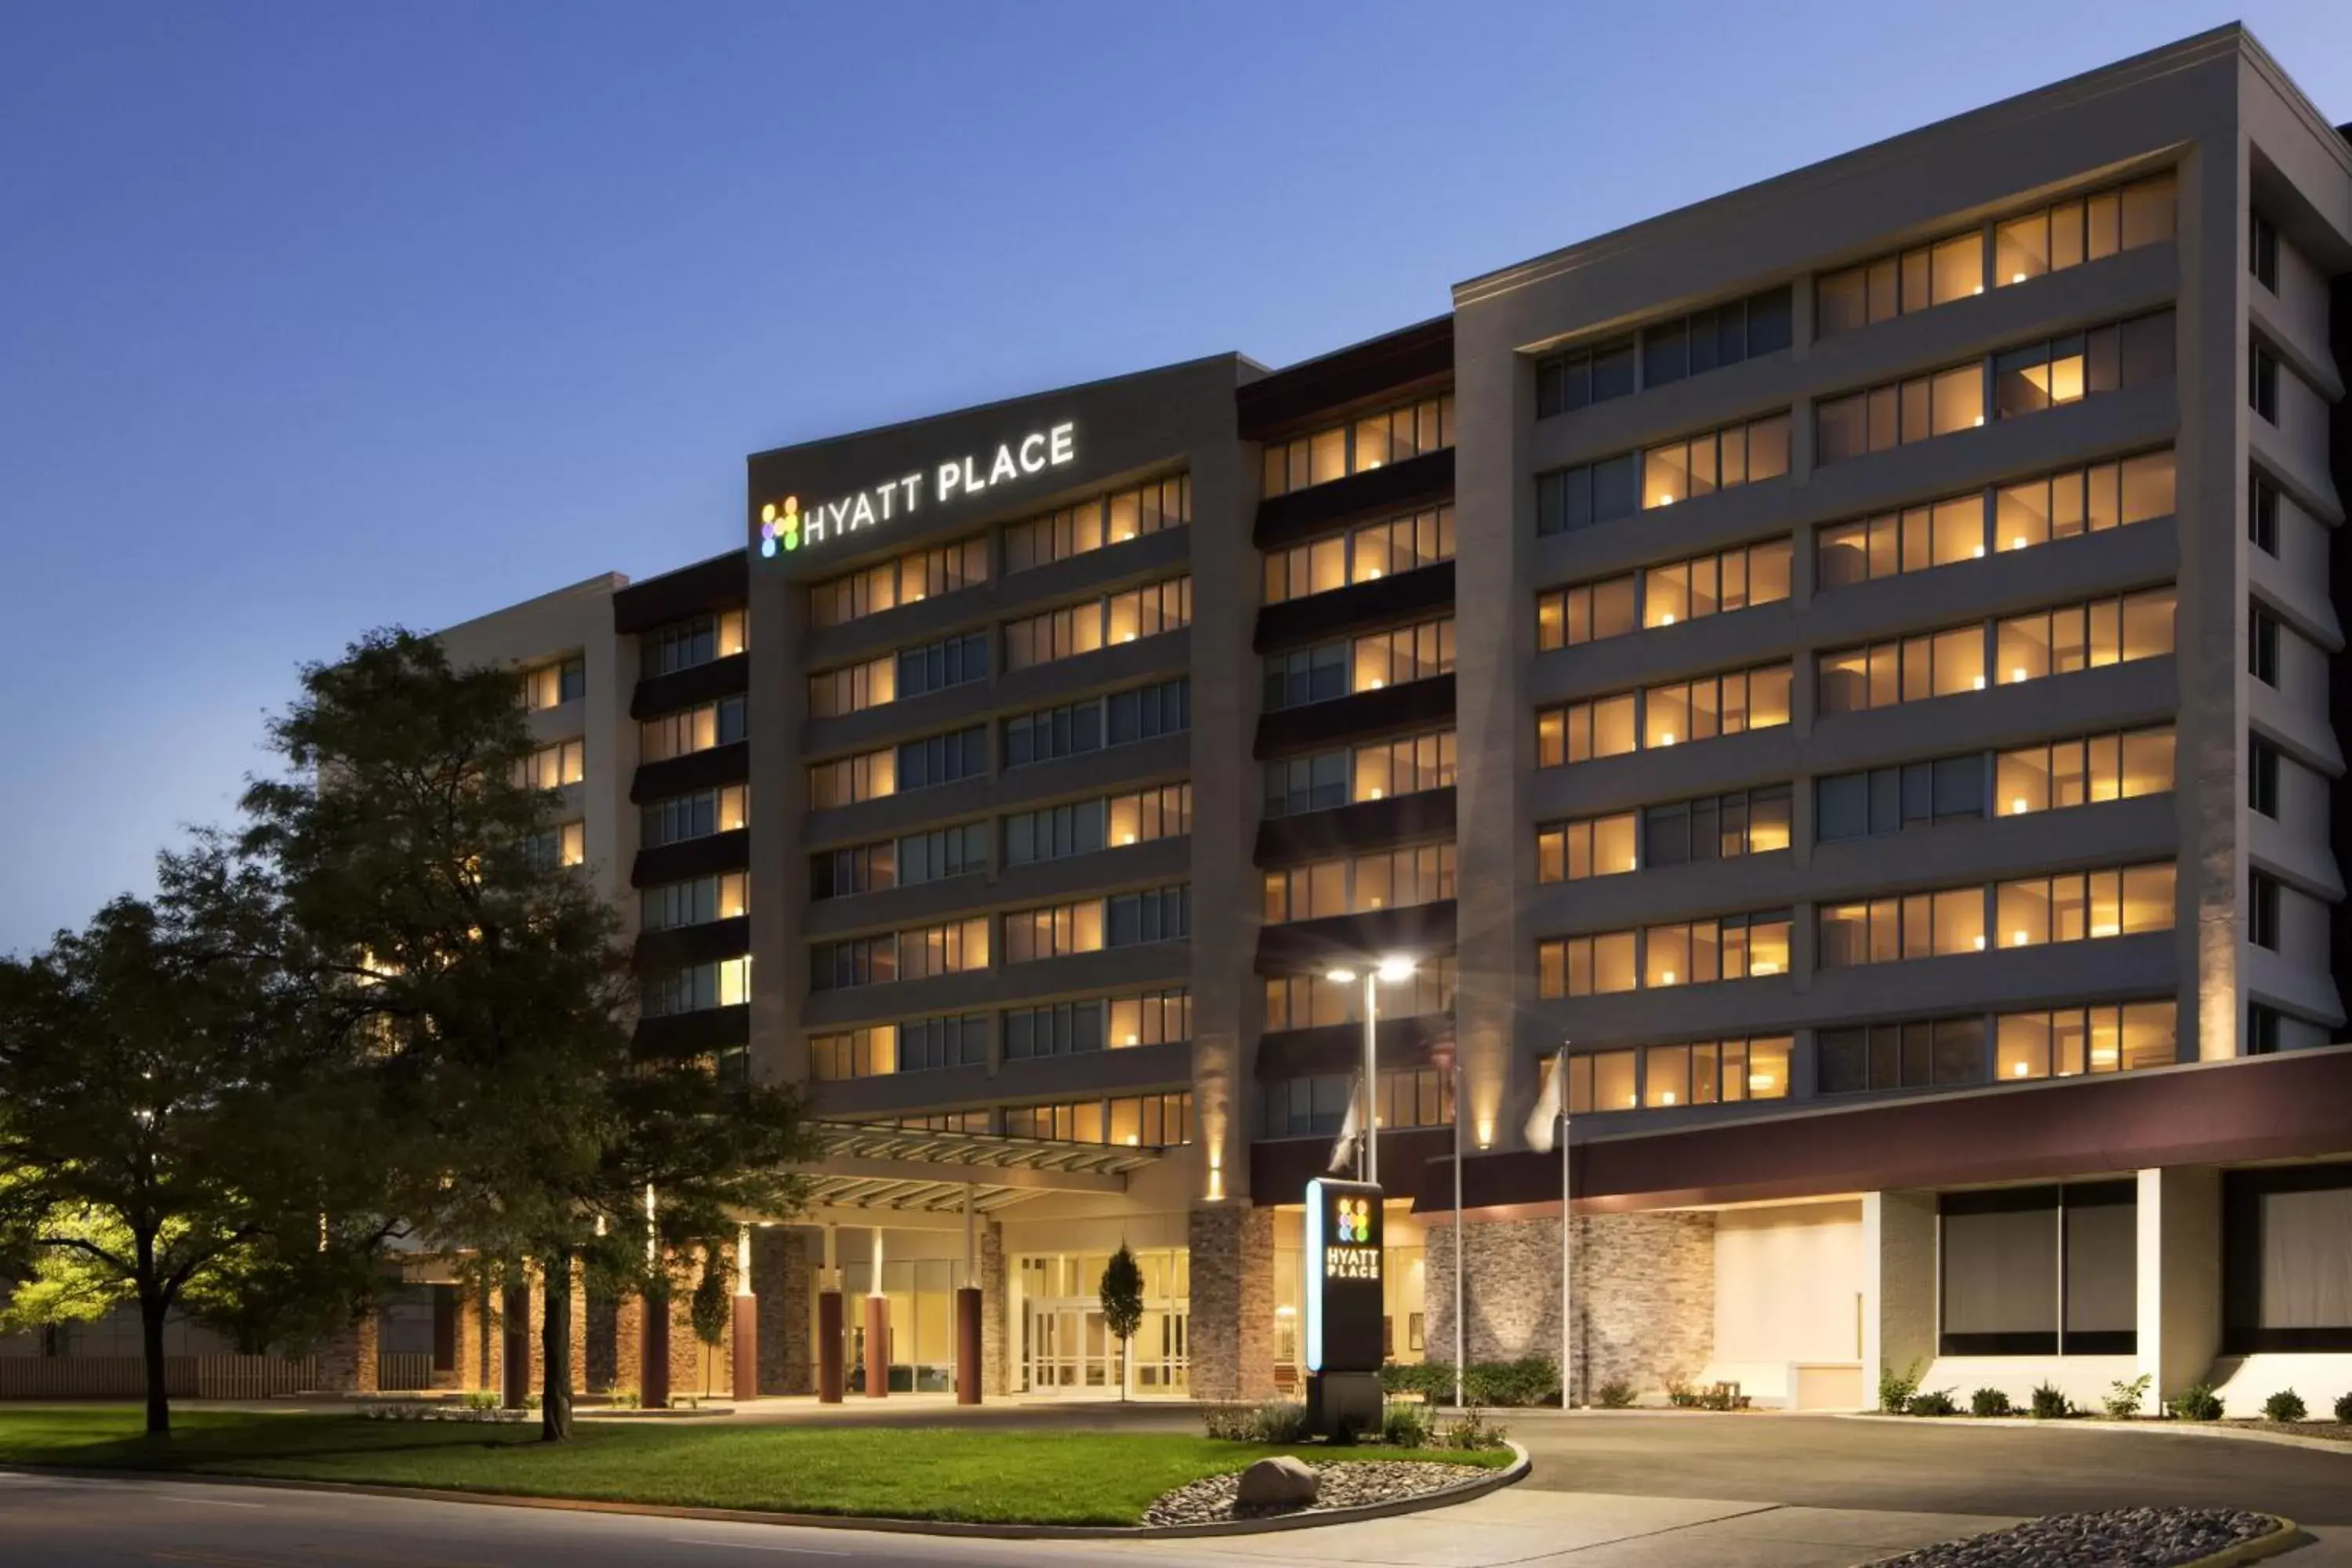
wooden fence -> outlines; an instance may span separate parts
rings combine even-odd
[[[434,1358],[430,1352],[405,1353],[380,1352],[378,1358],[378,1390],[384,1392],[401,1392],[428,1390],[434,1386]]]
[[[179,1399],[256,1399],[290,1394],[319,1386],[316,1357],[212,1355],[165,1357],[163,1371],[166,1395]],[[140,1357],[0,1357],[0,1399],[142,1399],[146,1391],[144,1363]]]

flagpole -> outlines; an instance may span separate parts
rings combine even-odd
[[[1556,1058],[1555,1072],[1559,1094],[1561,1166],[1560,1234],[1561,1239],[1561,1349],[1562,1408],[1570,1408],[1574,1377],[1574,1306],[1572,1291],[1573,1247],[1572,1224],[1571,1152],[1569,1081],[1569,1042],[1564,1039]]]
[[[1454,1349],[1454,1408],[1464,1409],[1465,1350],[1465,1279],[1466,1266],[1466,1230],[1464,1213],[1464,1172],[1462,1071],[1457,1054],[1449,1064],[1449,1090],[1453,1103],[1454,1251],[1453,1271]]]

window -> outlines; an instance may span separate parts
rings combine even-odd
[[[1349,799],[1366,802],[1455,785],[1455,731],[1450,730],[1354,747],[1352,753],[1331,753],[1349,758]],[[1290,768],[1291,763],[1276,763],[1272,767]]]
[[[1791,836],[1790,787],[1783,784],[1644,808],[1641,814],[1642,865],[1652,868],[1698,861],[1708,861],[1789,848]]]
[[[820,900],[902,886],[918,885],[984,871],[987,868],[988,824],[971,822],[812,855],[812,898]]]
[[[1641,332],[1644,387],[1654,387],[1789,348],[1791,341],[1791,289],[1785,285],[1646,328]]]
[[[2063,740],[1999,753],[1995,760],[1994,795],[2000,816],[2015,816],[2169,792],[2174,784],[2175,731],[2168,726]]]
[[[1006,913],[1003,918],[1004,932],[1004,963],[1014,963],[1100,950],[1104,944],[1103,907],[1101,900],[1088,900],[1080,902]]]
[[[1190,889],[1188,884],[1143,891],[1113,895],[1104,900],[1108,946],[1118,947],[1188,939],[1190,932]]]
[[[1025,1059],[1095,1052],[1105,1048],[1105,1002],[1098,998],[1008,1010],[1003,1014],[1006,1059]]]
[[[2275,558],[2279,552],[2278,531],[2280,493],[2276,484],[2258,470],[2250,472],[2248,489],[2248,537],[2256,547]]]
[[[1451,673],[1454,667],[1454,619],[1449,617],[1269,657],[1264,660],[1264,705],[1270,711]]]
[[[1339,1073],[1277,1079],[1264,1086],[1263,1137],[1332,1136],[1341,1129],[1359,1080],[1353,1074]],[[1374,1109],[1375,1124],[1383,1128],[1449,1126],[1454,1118],[1449,1075],[1433,1068],[1381,1070],[1376,1078]]]
[[[2279,752],[2272,744],[2258,738],[2250,738],[2248,749],[2248,802],[2251,809],[2275,821],[2279,816]]]
[[[899,792],[933,786],[969,778],[985,776],[988,766],[986,725],[973,725],[956,731],[903,742],[897,749],[896,784]]]
[[[1822,1095],[1905,1088],[1946,1087],[1982,1083],[1986,1075],[1986,1026],[1981,1017],[1972,1016],[1820,1030],[1816,1035],[1816,1090]]]
[[[1985,505],[1979,493],[1822,528],[1816,533],[1819,579],[1823,588],[1835,588],[1870,580],[1981,558],[1984,554]]]
[[[652,803],[642,808],[640,836],[642,847],[649,848],[743,828],[746,824],[747,790],[743,785],[731,785],[719,788],[698,791]]]
[[[2251,607],[2248,625],[2248,671],[2257,679],[2275,689],[2280,685],[2280,623],[2272,612],[2258,604]]]
[[[645,675],[658,676],[705,664],[745,651],[746,613],[740,608],[685,619],[644,635],[640,641]]]
[[[1396,849],[1265,872],[1263,879],[1265,922],[1273,924],[1453,900],[1455,896],[1455,850],[1452,843]]]
[[[933,926],[811,945],[812,989],[822,991],[923,978],[985,968],[989,965],[989,920],[974,917]]]
[[[1938,1202],[1939,1353],[1946,1355],[2131,1355],[2137,1342],[2137,1186],[2126,1182],[1942,1194]]]
[[[1109,1047],[1114,1049],[1187,1042],[1192,1038],[1191,995],[1188,989],[1179,988],[1111,999],[1109,1003]]]
[[[552,789],[581,782],[584,777],[584,741],[575,739],[556,742],[539,749],[517,767],[516,782],[520,787],[542,790]]]
[[[1823,843],[1888,834],[1961,820],[1981,820],[1986,815],[1984,758],[1974,753],[1823,777],[1817,782],[1816,839]]]
[[[1787,910],[1765,913],[1649,926],[1643,931],[1643,988],[1658,988],[1725,980],[1766,977],[1789,971],[1790,916]]]
[[[646,976],[640,984],[641,1012],[645,1017],[651,1018],[744,1005],[749,1002],[749,957],[735,957]]]
[[[848,896],[897,886],[897,839],[883,840],[822,852],[811,856],[812,900]]]
[[[2002,1080],[2108,1072],[2171,1065],[2176,1059],[2176,1005],[2170,1000],[2002,1015],[1996,1020],[1997,1077]]]
[[[1023,714],[1004,720],[1005,765],[1009,769],[1189,730],[1190,678],[1180,678],[1093,699]]]
[[[2256,342],[2250,345],[2249,398],[2251,407],[2263,419],[2275,426],[2278,422],[2278,395],[2280,363],[2274,353],[2263,343]]]
[[[1003,629],[1006,671],[1014,671],[1190,626],[1192,612],[1192,578],[1185,576],[1006,623]]]
[[[738,918],[746,912],[747,876],[741,872],[729,872],[646,889],[641,893],[641,927],[647,931],[668,930]]]
[[[1333,983],[1321,970],[1312,973],[1267,977],[1265,984],[1265,1029],[1273,1031],[1361,1022],[1362,987],[1358,983]],[[1455,989],[1456,972],[1454,956],[1448,954],[1421,960],[1411,981],[1383,986],[1379,1009],[1383,1019],[1443,1015],[1451,1007]]]
[[[1643,693],[1643,749],[1667,746],[1785,724],[1790,721],[1790,668],[1785,664],[1706,677],[1648,689]]]
[[[818,1080],[833,1080],[986,1064],[988,1019],[985,1015],[970,1014],[888,1024],[813,1037],[810,1040],[812,1076]]]
[[[2000,882],[1995,889],[1995,924],[1998,946],[2006,949],[2168,931],[2173,927],[2176,871],[2170,862],[2114,869],[2068,873]]]
[[[898,698],[902,700],[963,684],[984,680],[988,674],[987,637],[984,632],[975,631],[900,650],[897,656],[896,683]]]
[[[2257,870],[2249,872],[2248,939],[2252,945],[2274,952],[2280,951],[2282,935],[2281,883],[2274,876]]]
[[[1360,417],[1351,423],[1265,444],[1263,449],[1263,495],[1271,498],[1454,446],[1454,397],[1448,393]]]
[[[1879,258],[1820,278],[1817,284],[1816,332],[1825,338],[1984,292],[1984,243],[1981,230],[1970,232]]]
[[[1996,490],[1994,523],[1995,548],[2003,552],[2029,548],[2057,540],[2171,515],[2175,509],[2175,456],[2169,448],[2113,462],[2092,465]]]
[[[1996,626],[1995,666],[2000,683],[2010,684],[2172,653],[2175,591],[2166,587],[2003,619]]]
[[[1538,532],[1542,536],[1574,531],[1630,517],[1641,510],[1641,468],[1637,454],[1628,453],[1542,474],[1537,476]]]
[[[1188,1091],[1083,1101],[1003,1108],[1003,1136],[1069,1142],[1167,1148],[1191,1142],[1193,1095]]]
[[[857,665],[812,675],[808,679],[810,713],[813,718],[833,718],[896,701],[898,668],[896,658],[887,655]]]
[[[1567,1113],[1574,1116],[1600,1111],[1724,1103],[1787,1097],[1791,1037],[1774,1036],[1654,1046],[1643,1049],[1572,1053],[1568,1059]],[[1539,1079],[1548,1082],[1559,1058],[1547,1056],[1539,1064]]]
[[[1639,1088],[1639,1053],[1632,1050],[1612,1050],[1571,1055],[1569,1058],[1570,1083],[1567,1102],[1569,1115],[1640,1108]]]
[[[815,628],[827,627],[984,583],[989,575],[987,542],[983,536],[917,551],[813,585],[810,591],[811,618]]]
[[[1043,516],[1009,525],[1004,531],[1004,571],[1013,574],[1191,522],[1189,475],[1180,475],[1096,497]]]
[[[1124,795],[1077,802],[1008,816],[1003,820],[1006,862],[1015,865],[1064,858],[1191,832],[1191,785],[1181,783]]]
[[[1450,504],[1265,552],[1265,603],[1274,605],[1389,576],[1452,560],[1454,554],[1454,509]]]
[[[1645,449],[1643,455],[1642,506],[1644,510],[1664,507],[1723,489],[1784,476],[1789,469],[1789,417],[1784,412]]]
[[[2088,397],[2171,379],[2174,373],[2174,312],[2168,309],[2126,321],[2006,351],[1994,357],[1994,416],[2004,420]]]
[[[2279,287],[2279,237],[2275,226],[2258,211],[2249,211],[2249,272],[2271,293],[2276,296]]]
[[[1538,830],[1538,881],[1547,883],[1632,872],[1638,868],[1636,849],[1637,814],[1627,812],[1606,816],[1564,823]]]
[[[2340,1352],[2352,1349],[2352,1296],[2345,1283],[2352,1278],[2352,1164],[2332,1163],[2222,1173],[2221,1205],[2223,1330],[2221,1349],[2230,1354],[2266,1352]]]
[[[527,860],[536,868],[570,868],[585,864],[584,821],[573,820],[558,824],[527,841],[524,847]]]
[[[1537,714],[1538,765],[1548,767],[1629,753],[1637,748],[1636,697],[1630,692],[1539,710]]]
[[[1826,717],[1984,689],[1984,630],[1979,625],[1821,655],[1819,699],[1821,713]]]
[[[1602,581],[1541,594],[1537,602],[1538,651],[1549,651],[1634,632],[1639,623],[1637,575],[1630,574]]]
[[[640,762],[651,763],[743,741],[745,734],[745,698],[740,694],[645,721],[640,731]]]
[[[1540,941],[1538,945],[1538,993],[1543,997],[1573,997],[1634,990],[1639,983],[1635,931],[1625,931],[1592,935]]]
[[[2276,1009],[2259,1003],[2248,1003],[2245,1043],[2243,1054],[2260,1056],[2276,1054],[2280,1048],[2282,1014]]]
[[[1825,969],[1982,952],[1986,944],[1984,887],[1979,886],[1840,904],[1819,906],[1819,965]]]
[[[1633,394],[1635,390],[1635,340],[1625,337],[1538,359],[1536,365],[1537,417],[1548,417]]]
[[[577,655],[529,670],[524,677],[524,699],[526,710],[533,711],[545,710],[584,696],[586,688],[584,657]]]
[[[1655,627],[1788,599],[1790,593],[1791,541],[1780,539],[1646,569],[1643,574],[1643,626]]]
[[[823,809],[887,796],[897,792],[897,749],[887,748],[809,766],[811,808]]]
[[[2173,238],[2175,224],[2175,176],[2169,172],[2057,204],[2000,222],[1995,228],[1995,283],[2005,287],[2126,250]]]
[[[1984,424],[1984,370],[1981,363],[1972,363],[1819,402],[1816,405],[1818,462],[1832,463],[1979,426]]]

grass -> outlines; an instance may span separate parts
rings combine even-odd
[[[992,1522],[1130,1525],[1166,1490],[1275,1453],[1306,1453],[1319,1460],[1419,1458],[1482,1466],[1507,1464],[1510,1454],[1258,1447],[1180,1435],[1011,1430],[814,1427],[781,1425],[583,1424],[568,1445],[541,1445],[535,1426],[370,1421],[355,1415],[238,1411],[178,1412],[170,1438],[148,1440],[135,1406],[0,1408],[0,1464],[45,1465],[388,1485],[538,1497],[761,1510]]]

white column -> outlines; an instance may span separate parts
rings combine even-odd
[[[2152,1378],[2143,1412],[2160,1414],[2163,1401],[2208,1378],[2221,1349],[2222,1322],[2221,1179],[2219,1171],[2209,1166],[2143,1170],[2137,1173],[2136,1372]]]
[[[1878,1381],[1883,1370],[1907,1371],[1916,1362],[1923,1376],[1935,1358],[1937,1342],[1937,1212],[1934,1194],[1920,1192],[1865,1193],[1863,1203],[1862,1395],[1866,1405],[1875,1405]]]

